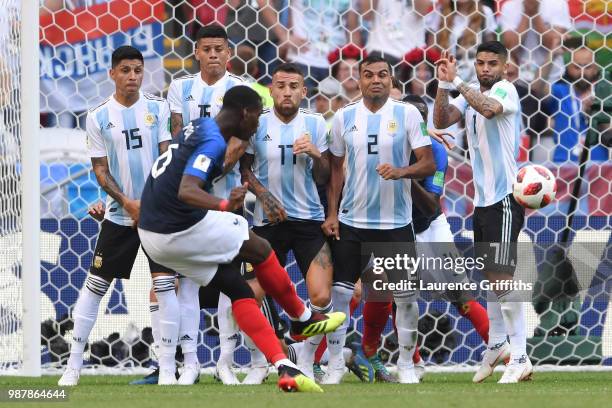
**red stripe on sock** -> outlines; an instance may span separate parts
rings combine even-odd
[[[470,320],[476,330],[483,340],[486,345],[488,343],[489,321],[487,313],[485,308],[481,304],[474,300],[470,300],[457,309],[461,316],[465,317]]]
[[[391,302],[374,302],[366,301],[363,311],[363,316],[364,328],[362,340],[362,346],[365,356],[368,358],[375,355],[380,345],[380,340],[389,316],[391,312]]]
[[[249,298],[245,298],[236,301],[232,303],[232,311],[239,328],[248,336],[252,339],[257,348],[263,353],[268,361],[274,364],[278,360],[286,358],[273,329],[259,308],[255,299]]]
[[[301,316],[305,310],[305,306],[303,302],[298,296],[294,286],[287,272],[280,264],[274,252],[273,250],[265,261],[257,265],[253,265],[256,276],[260,285],[267,294],[273,297],[276,302],[285,310],[289,316],[295,319]]]

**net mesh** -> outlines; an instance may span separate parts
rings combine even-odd
[[[43,360],[44,367],[57,367],[67,360],[72,325],[69,317],[91,263],[99,224],[87,216],[87,207],[105,198],[92,173],[85,146],[84,125],[86,110],[96,106],[112,93],[115,86],[108,77],[111,51],[124,43],[138,47],[145,57],[146,75],[142,89],[164,97],[171,79],[199,71],[191,40],[199,27],[216,21],[227,28],[234,51],[231,72],[263,85],[268,84],[272,68],[281,61],[297,61],[308,73],[308,105],[329,118],[331,113],[357,96],[355,62],[365,53],[381,52],[391,61],[402,92],[425,96],[431,110],[436,84],[433,65],[441,49],[449,49],[458,56],[460,77],[474,81],[475,44],[485,39],[500,38],[512,51],[508,78],[517,85],[523,106],[523,130],[518,160],[546,165],[558,178],[557,200],[543,210],[529,212],[521,239],[535,242],[561,240],[573,198],[576,203],[570,239],[604,243],[584,287],[596,288],[565,303],[554,302],[527,307],[532,359],[539,363],[609,365],[612,361],[612,325],[609,320],[610,260],[611,166],[604,136],[609,133],[610,97],[609,4],[602,0],[543,1],[534,11],[516,0],[484,1],[339,1],[149,0],[75,0],[66,2],[40,1],[41,133],[41,312]],[[0,184],[0,267],[3,279],[0,288],[0,372],[19,361],[21,307],[18,250],[20,246],[19,133],[19,25],[18,0],[0,0]],[[148,294],[150,279],[145,257],[140,252],[130,280],[116,281],[102,302],[99,317],[91,336],[85,358],[96,367],[141,367],[152,363]],[[421,302],[420,343],[426,361],[436,365],[478,364],[483,345],[473,327],[448,302]],[[464,132],[460,124],[451,129],[455,139],[447,173],[443,206],[458,242],[470,239],[473,188]],[[213,309],[202,311],[198,354],[203,366],[212,366],[219,351]],[[396,344],[390,321],[385,330],[382,352],[393,361]],[[302,297],[306,295],[305,285],[292,257],[287,267]],[[581,176],[578,161],[583,143],[589,144],[591,153]],[[353,335],[358,337],[363,328],[360,305],[353,317]],[[572,69],[577,85],[569,88],[560,80]],[[248,353],[242,347],[235,357],[240,366],[248,363]],[[585,58],[576,61],[576,46],[590,49]],[[576,103],[565,101],[569,89]],[[598,278],[603,284],[591,285]]]

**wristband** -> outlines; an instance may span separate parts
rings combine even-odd
[[[452,82],[444,81],[438,81],[438,87],[439,89],[450,90],[455,90],[455,86],[454,85]]]
[[[465,82],[460,78],[457,75],[452,82],[457,88],[462,84]]]
[[[218,207],[219,211],[223,212],[228,211],[229,203],[230,202],[226,199],[219,201]]]

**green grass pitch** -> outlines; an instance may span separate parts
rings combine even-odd
[[[363,384],[347,374],[344,384],[337,386],[324,386],[325,394],[284,394],[277,390],[274,376],[270,377],[265,385],[257,386],[223,386],[208,376],[203,377],[200,384],[188,387],[130,386],[126,384],[135,377],[119,376],[82,376],[80,386],[69,390],[69,399],[67,403],[49,402],[49,407],[110,408],[139,407],[172,408],[196,407],[207,408],[219,407],[228,408],[281,407],[285,408],[314,407],[320,408],[359,407],[379,408],[410,407],[523,408],[528,407],[544,408],[548,407],[563,408],[609,407],[612,402],[612,372],[556,373],[536,373],[533,381],[514,385],[499,385],[495,383],[502,373],[495,373],[493,378],[482,384],[472,384],[470,373],[450,374],[428,374],[420,385],[375,384]],[[0,388],[40,387],[55,387],[58,376],[45,376],[39,379],[12,377],[0,377]],[[15,402],[1,405],[8,407],[23,407],[46,406],[47,402]]]

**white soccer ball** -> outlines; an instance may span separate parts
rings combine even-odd
[[[524,207],[532,209],[537,209],[545,207],[554,200],[557,190],[556,179],[552,172],[544,166],[531,164],[523,167],[518,172],[516,180],[513,186],[513,195],[516,201]]]

